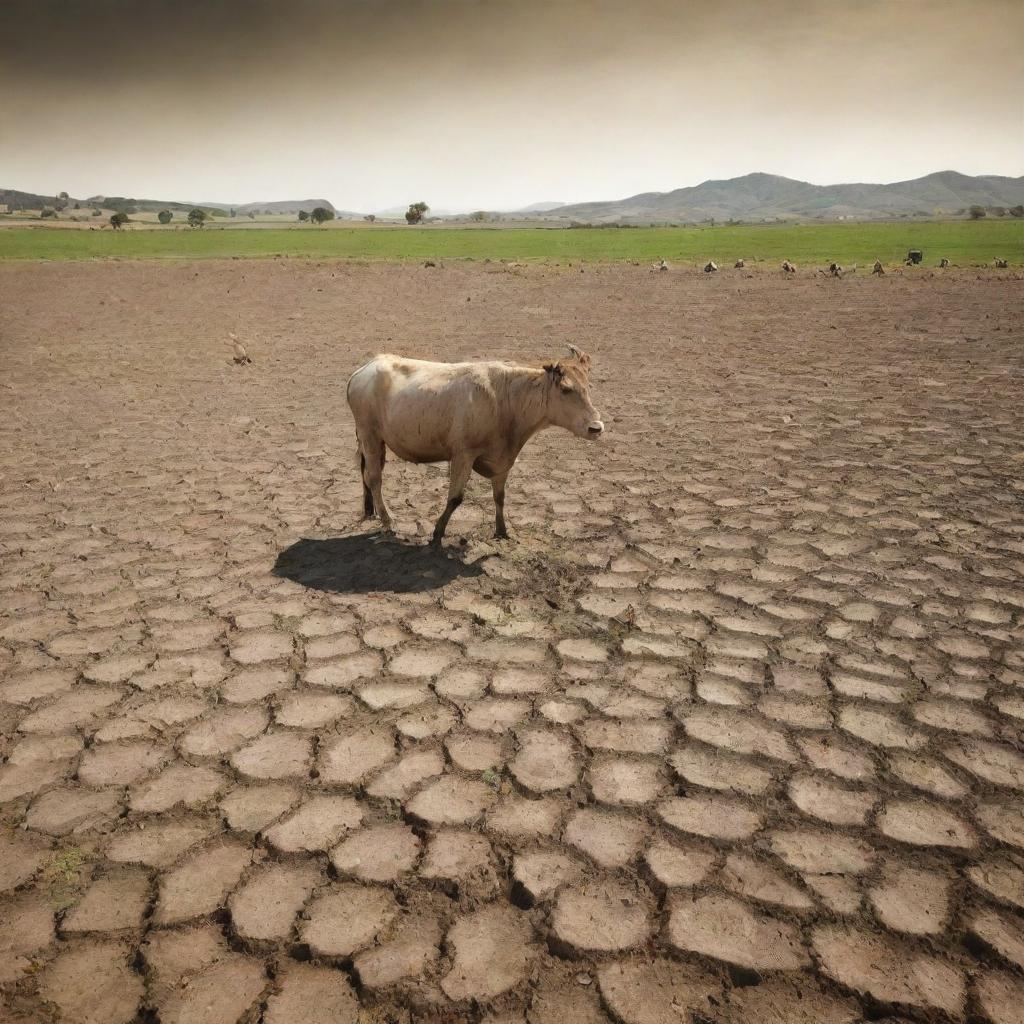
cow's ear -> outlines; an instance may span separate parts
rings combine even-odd
[[[574,345],[570,343],[568,346],[570,351],[580,364],[585,370],[590,368],[592,361],[590,355],[585,352]]]
[[[564,369],[560,362],[544,363],[544,368],[548,376],[556,383],[560,382],[565,376]]]

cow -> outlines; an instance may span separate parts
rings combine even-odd
[[[712,273],[717,272],[718,268],[717,264],[713,261],[709,261],[703,268],[705,273]]]
[[[872,272],[875,275],[884,275],[885,271],[883,265],[880,260],[875,260],[873,265]]]
[[[950,266],[950,262],[948,258],[943,257],[939,263],[939,268],[947,268]]]
[[[605,428],[591,401],[589,375],[592,364],[591,356],[570,344],[572,359],[547,362],[542,367],[520,366],[498,361],[451,363],[432,362],[385,354],[376,356],[353,374],[347,386],[347,399],[355,421],[363,494],[363,518],[379,516],[384,533],[393,533],[392,517],[381,492],[382,476],[387,448],[400,459],[414,463],[450,462],[448,501],[433,530],[432,544],[440,545],[450,518],[461,503],[472,470],[491,480],[495,509],[495,538],[507,538],[504,505],[506,478],[526,442],[539,431],[557,425],[584,439],[598,440]]]
[[[795,264],[791,263],[789,260],[784,260],[782,264],[782,269],[784,273],[789,274],[795,274],[797,269]]]
[[[743,269],[745,266],[745,262],[742,258],[737,260],[734,264],[734,269]]]
[[[829,275],[837,278],[841,278],[843,274],[843,267],[836,262],[831,262],[829,268]]]

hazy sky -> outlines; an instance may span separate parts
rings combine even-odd
[[[3,0],[0,39],[0,188],[220,202],[324,198],[343,209],[376,210],[423,199],[438,209],[509,209],[536,201],[610,199],[762,170],[820,183],[900,180],[943,169],[1012,175],[1024,174],[1024,2],[1014,0],[355,0]]]

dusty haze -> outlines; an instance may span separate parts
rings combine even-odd
[[[761,170],[820,183],[900,180],[951,167],[966,173],[1021,174],[1024,164],[1024,6],[1015,0],[819,2],[565,2],[437,0],[420,2],[190,2],[13,0],[4,5],[4,24],[15,29],[0,39],[0,186],[25,190],[229,202],[323,196],[344,209],[372,211],[423,198],[437,209],[510,209],[536,201],[608,199]]]

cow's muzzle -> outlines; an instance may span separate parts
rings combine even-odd
[[[598,439],[603,433],[604,427],[602,421],[596,421],[587,426],[587,436],[592,439]]]

